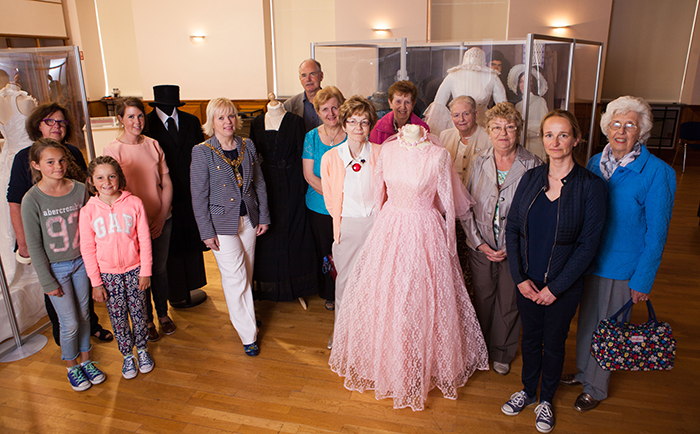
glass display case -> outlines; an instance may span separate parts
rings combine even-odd
[[[68,109],[77,123],[74,129],[77,133],[71,142],[82,151],[88,161],[94,155],[89,121],[86,125],[88,110],[78,47],[47,47],[42,48],[24,48],[0,49],[0,122],[5,135],[0,156],[0,251],[2,266],[0,275],[3,301],[7,303],[12,300],[11,309],[0,309],[0,341],[17,334],[31,327],[45,315],[43,292],[33,267],[16,261],[14,249],[15,237],[9,214],[9,207],[6,194],[15,153],[32,144],[23,126],[34,105],[32,98],[38,103],[58,102]],[[79,133],[87,127],[87,138]]]
[[[48,102],[57,102],[65,106],[70,112],[77,123],[76,132],[82,131],[85,126],[88,130],[87,139],[80,134],[76,134],[75,143],[70,143],[82,150],[86,158],[93,156],[89,125],[86,120],[89,116],[80,58],[79,48],[74,46],[69,47],[57,47],[10,49],[0,49],[0,69],[8,74],[11,82],[17,84],[40,104]]]
[[[525,40],[464,42],[423,44],[408,44],[405,39],[311,43],[311,56],[323,65],[324,83],[336,85],[347,97],[358,94],[377,100],[383,98],[380,115],[387,111],[386,93],[393,82],[404,79],[412,81],[418,87],[418,100],[413,112],[433,122],[428,122],[434,132],[451,127],[446,106],[451,99],[461,94],[473,96],[477,102],[479,113],[478,122],[483,125],[485,111],[496,102],[506,100],[514,104],[523,115],[525,123],[521,137],[522,144],[538,155],[544,155],[539,133],[539,125],[542,118],[549,110],[556,108],[568,109],[576,115],[585,133],[576,157],[584,164],[590,157],[599,84],[603,43],[533,34],[529,34]],[[465,80],[471,84],[457,83]]]

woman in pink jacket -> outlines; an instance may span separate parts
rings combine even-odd
[[[340,123],[347,136],[346,141],[323,155],[321,162],[321,179],[325,204],[333,222],[334,242],[332,246],[332,253],[337,275],[335,283],[335,315],[337,319],[340,308],[345,285],[361,248],[372,227],[373,221],[374,199],[373,188],[374,180],[373,173],[380,146],[368,141],[369,132],[378,119],[374,106],[363,97],[356,95],[347,100],[340,108]],[[327,347],[332,349],[332,336]]]
[[[122,373],[125,379],[131,379],[138,375],[133,350],[135,345],[138,353],[138,368],[142,374],[153,370],[154,363],[147,349],[147,319],[145,309],[145,290],[149,287],[152,265],[151,238],[147,215],[142,201],[124,189],[127,181],[118,162],[113,157],[101,156],[92,161],[88,167],[87,185],[90,192],[98,195],[91,198],[81,210],[79,222],[81,252],[88,276],[93,287],[93,299],[100,302],[106,301],[109,315],[120,351],[124,357]],[[129,322],[129,315],[133,326],[133,332]]]

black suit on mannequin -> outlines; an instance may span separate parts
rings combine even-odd
[[[207,249],[200,239],[197,225],[193,214],[190,189],[190,174],[191,152],[194,146],[204,141],[204,137],[199,119],[195,116],[177,109],[178,123],[177,139],[175,141],[157,114],[157,107],[145,116],[148,128],[147,135],[157,140],[164,152],[173,185],[172,218],[172,234],[167,265],[169,288],[169,301],[172,306],[182,308],[195,306],[206,300],[206,294],[201,290],[191,291],[206,285],[206,276],[202,252]],[[165,114],[172,114],[176,106],[159,104],[158,106]]]

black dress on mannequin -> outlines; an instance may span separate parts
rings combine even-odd
[[[261,165],[268,192],[268,202],[271,218],[271,222],[268,232],[257,238],[254,271],[254,297],[261,300],[288,301],[318,293],[316,271],[317,267],[314,240],[306,213],[305,198],[307,184],[303,176],[302,165],[302,156],[305,133],[303,118],[287,111],[283,118],[278,130],[265,130],[265,114],[256,117],[252,123],[250,136],[261,157]]]

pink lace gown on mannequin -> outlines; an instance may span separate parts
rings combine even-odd
[[[488,369],[488,354],[478,322],[464,284],[455,246],[455,213],[451,177],[452,163],[448,153],[443,147],[431,143],[422,149],[402,147],[396,135],[384,144],[375,171],[375,204],[383,204],[348,281],[343,306],[335,325],[333,349],[329,361],[332,370],[345,378],[345,388],[361,391],[373,388],[377,399],[393,397],[395,408],[411,407],[414,411],[423,409],[430,390],[437,386],[446,398],[457,399],[457,389],[465,384],[474,371]],[[436,136],[430,135],[432,141],[437,142]],[[446,212],[444,218],[438,207]]]

